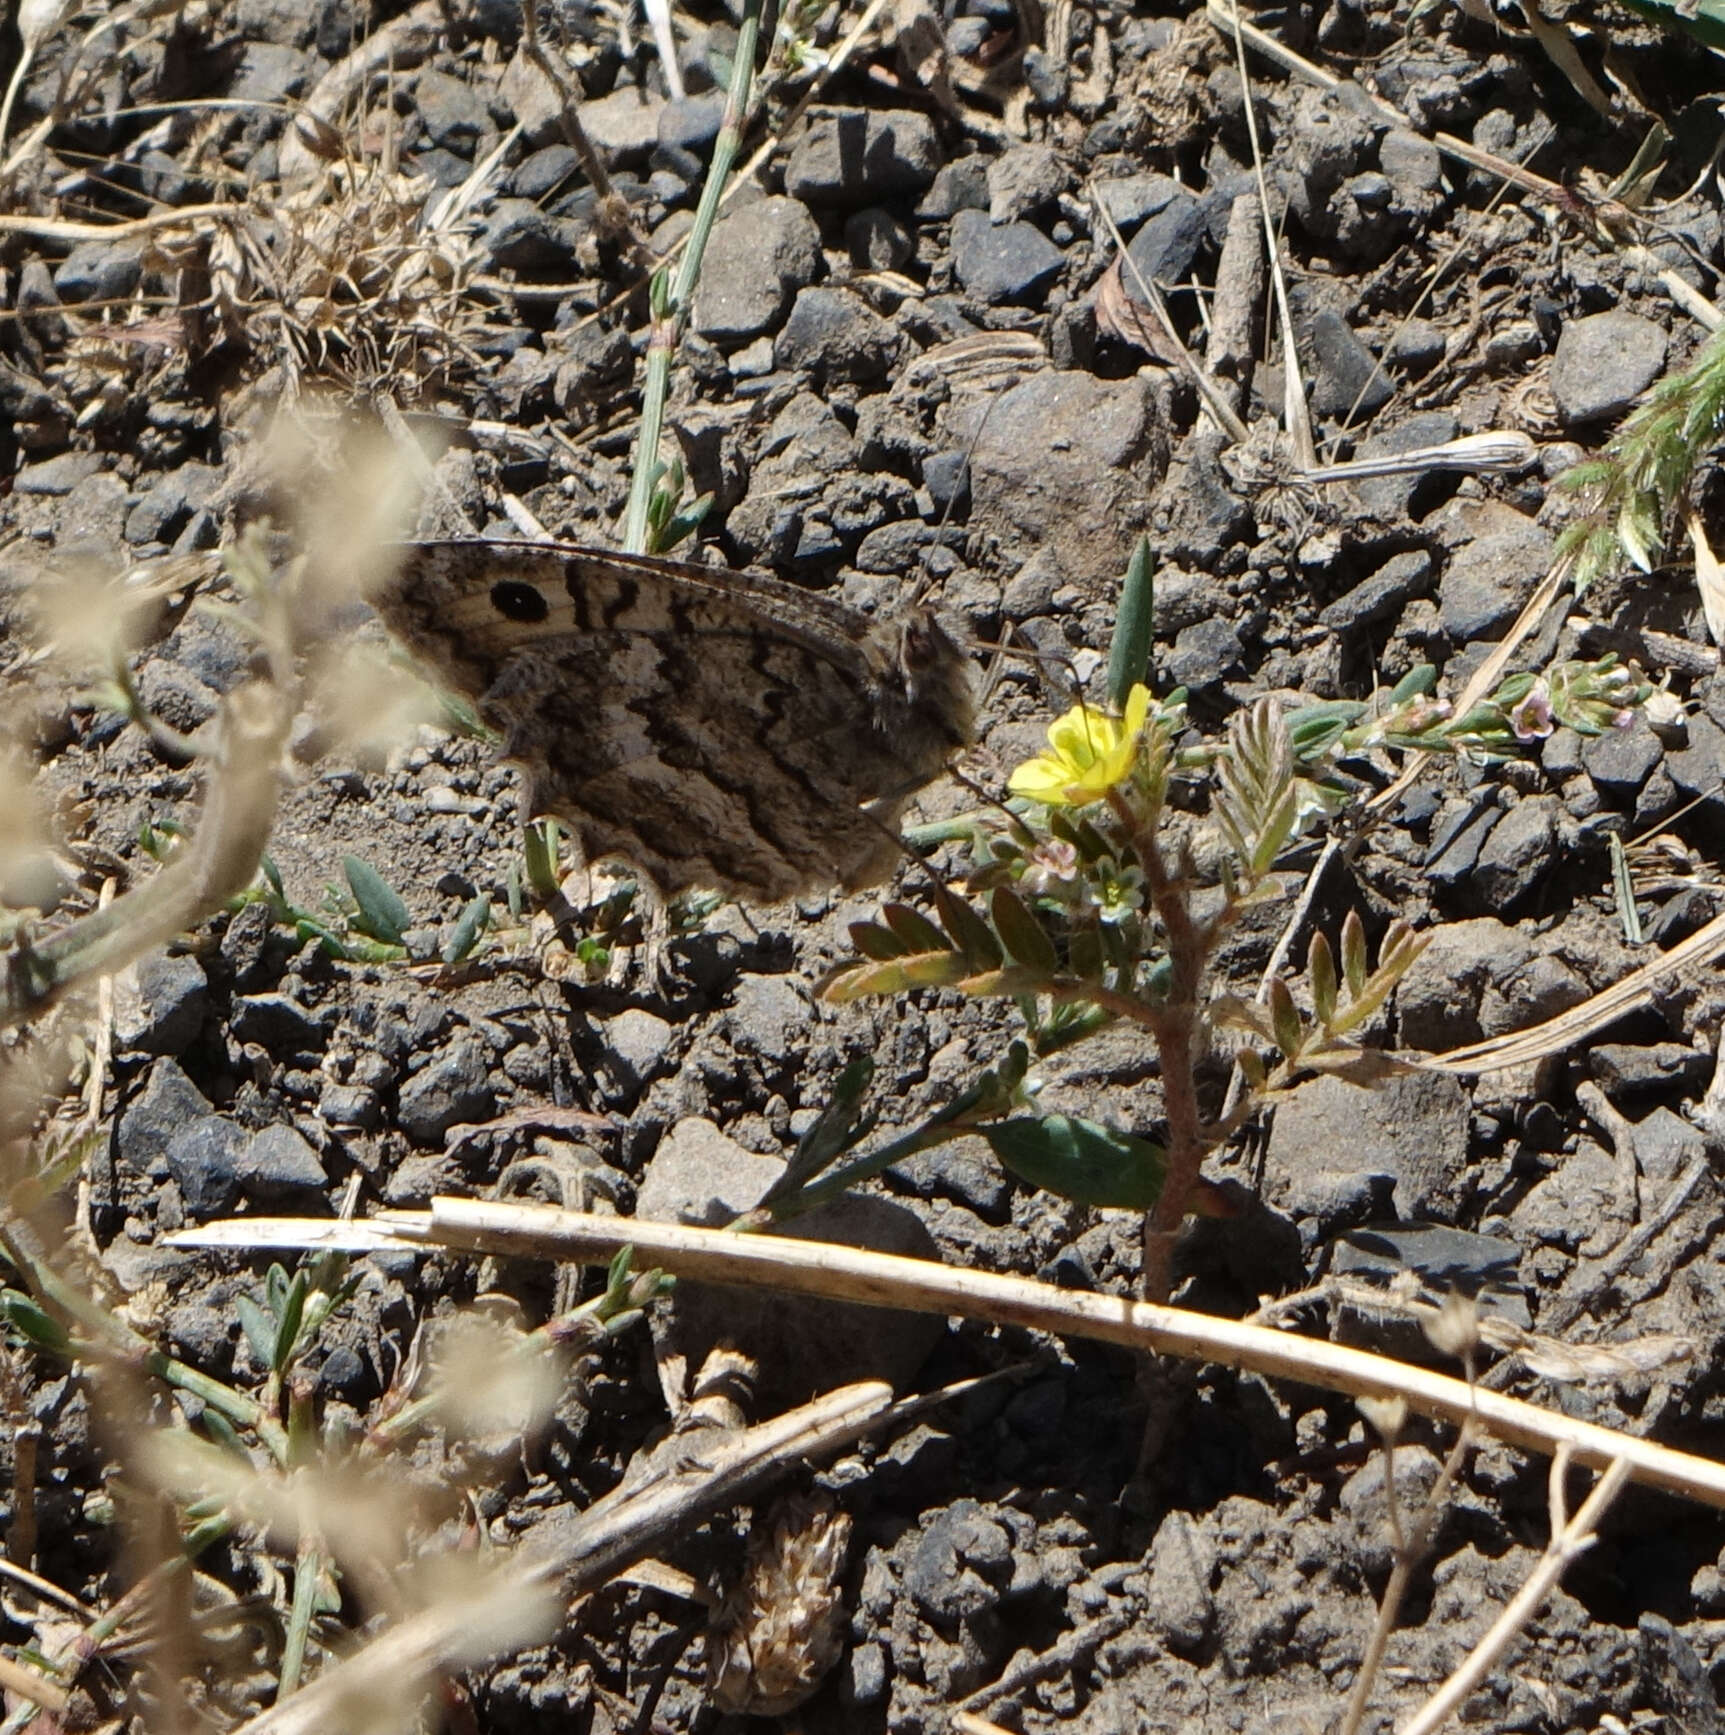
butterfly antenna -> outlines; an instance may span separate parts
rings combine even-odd
[[[998,394],[991,392],[974,429],[965,447],[961,477],[969,478],[972,459],[998,400]],[[949,526],[957,506],[961,489],[955,483],[936,526],[935,540],[937,544]],[[911,598],[912,606],[920,606],[934,585],[933,576],[925,571]]]

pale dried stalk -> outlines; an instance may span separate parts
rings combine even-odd
[[[1567,1445],[1578,1461],[1600,1467],[1624,1460],[1633,1479],[1725,1510],[1725,1466],[1361,1350],[1151,1303],[1066,1290],[1024,1279],[779,1236],[742,1234],[583,1214],[544,1207],[438,1197],[429,1212],[385,1212],[368,1221],[342,1225],[314,1219],[240,1219],[177,1232],[164,1239],[174,1246],[340,1248],[356,1251],[451,1249],[606,1265],[624,1248],[634,1248],[638,1263],[692,1279],[1010,1324],[1286,1378],[1359,1397],[1402,1397],[1414,1411],[1460,1425],[1473,1416],[1481,1428],[1512,1445],[1547,1455]]]
[[[1429,1550],[1433,1529],[1475,1442],[1474,1429],[1465,1423],[1447,1456],[1437,1482],[1423,1503],[1411,1530],[1404,1529],[1399,1517],[1394,1463],[1395,1437],[1387,1437],[1383,1440],[1385,1501],[1395,1543],[1395,1560],[1338,1734],[1356,1735],[1363,1721],[1393,1632],[1413,1576]]]
[[[1665,953],[1569,1011],[1536,1026],[1434,1056],[1426,1064],[1438,1070],[1471,1076],[1524,1064],[1563,1051],[1619,1019],[1651,1003],[1656,989],[1669,978],[1710,964],[1725,953],[1725,914],[1719,915]]]
[[[234,693],[226,703],[203,812],[191,844],[152,879],[102,909],[74,921],[46,937],[17,944],[0,963],[0,1028],[37,1016],[77,984],[114,973],[193,926],[251,884],[269,836],[278,803],[279,771],[295,709],[290,697],[272,683],[260,682]]]
[[[1262,30],[1244,20],[1237,9],[1225,0],[1207,0],[1206,15],[1218,30],[1248,44],[1278,66],[1324,91],[1337,89],[1346,81],[1319,67]],[[1565,207],[1571,201],[1567,189],[1445,132],[1432,134],[1431,142],[1445,155],[1498,177]],[[1643,246],[1608,234],[1603,236],[1639,269],[1658,278],[1674,302],[1708,330],[1717,330],[1725,317],[1677,273],[1662,264]],[[1382,97],[1367,93],[1367,100],[1394,126],[1412,128],[1412,123],[1404,113]]]
[[[1538,1565],[1463,1663],[1404,1729],[1400,1735],[1433,1735],[1459,1708],[1538,1611],[1571,1563],[1595,1543],[1597,1526],[1633,1472],[1622,1458],[1610,1463],[1573,1519],[1564,1521],[1563,1481],[1570,1466],[1570,1452],[1561,1448],[1551,1466],[1550,1479],[1553,1535]]]
[[[1512,431],[1490,431],[1462,437],[1442,444],[1325,465],[1296,472],[1298,481],[1309,484],[1326,484],[1436,471],[1449,471],[1470,474],[1517,470],[1532,461],[1538,450],[1529,436]]]
[[[5,1656],[0,1656],[0,1690],[16,1695],[55,1715],[64,1712],[69,1702],[69,1694],[44,1676]]]
[[[1284,378],[1283,426],[1301,466],[1317,467],[1317,454],[1308,401],[1301,376],[1290,303],[1273,220],[1255,114],[1253,88],[1245,50],[1245,27],[1236,10],[1232,15],[1237,62],[1244,95],[1243,105],[1261,210],[1263,233],[1269,262],[1283,350]]]
[[[1249,431],[1226,398],[1178,335],[1159,287],[1146,278],[1132,258],[1117,223],[1100,199],[1092,200],[1095,212],[1109,232],[1119,259],[1132,276],[1139,300],[1149,305],[1161,323],[1164,335],[1175,351],[1181,368],[1198,392],[1205,406],[1223,430],[1237,444],[1248,441]]]

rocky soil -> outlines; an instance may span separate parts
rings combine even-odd
[[[1251,98],[1300,365],[1326,458],[1512,429],[1535,454],[1515,473],[1292,486],[1271,441],[1288,357],[1268,320],[1257,185],[1236,48],[1200,11],[964,1],[873,36],[791,113],[852,18],[823,21],[802,71],[773,73],[764,117],[784,134],[719,220],[681,354],[669,417],[694,489],[714,496],[702,536],[732,565],[762,564],[874,614],[925,594],[1001,659],[969,779],[997,789],[1076,686],[1099,695],[1120,573],[1146,533],[1157,561],[1155,679],[1209,728],[1261,693],[1358,698],[1424,662],[1455,692],[1512,625],[1578,507],[1554,482],[1705,336],[1659,271],[1718,297],[1717,62],[1600,1],[1589,22],[1673,133],[1654,199],[1618,245],[1591,217],[1647,130],[1623,99],[1609,121],[1522,31],[1335,0],[1263,22],[1329,78],[1327,88],[1251,56]],[[0,889],[52,917],[153,870],[140,834],[196,812],[199,768],[48,671],[24,630],[50,553],[94,554],[113,569],[155,561],[167,602],[135,661],[142,705],[176,731],[213,715],[250,652],[228,621],[184,607],[159,562],[216,550],[269,491],[257,452],[284,404],[378,412],[445,441],[423,524],[520,532],[513,502],[554,535],[612,540],[627,484],[646,310],[640,263],[686,235],[718,129],[736,24],[679,10],[677,97],[637,19],[564,4],[540,20],[618,199],[602,202],[499,0],[374,10],[272,0],[78,14],[41,43],[5,143],[19,147],[0,235],[0,597],[8,726],[37,759],[64,845]],[[714,909],[645,969],[634,947],[575,955],[542,924],[455,970],[438,967],[462,912],[480,894],[505,912],[521,882],[517,777],[478,741],[423,727],[405,748],[336,751],[309,725],[272,849],[287,897],[320,910],[361,856],[401,893],[405,960],[333,956],[256,902],[208,924],[115,984],[102,1135],[89,1150],[77,1209],[133,1322],[191,1368],[262,1386],[237,1303],[269,1261],[162,1245],[187,1224],[525,1194],[627,1213],[757,1197],[852,1057],[873,1057],[886,1127],[904,1126],[1000,1057],[1001,1014],[938,994],[836,1009],[814,990],[875,902],[838,896]],[[1390,1569],[1383,1462],[1351,1402],[1211,1368],[1183,1390],[1147,1475],[1136,1474],[1145,1419],[1132,1361],[1028,1334],[880,1318],[855,1366],[888,1366],[912,1389],[1013,1367],[998,1381],[817,1472],[853,1528],[840,1655],[806,1726],[904,1732],[968,1711],[1022,1730],[1318,1730],[1334,1726]],[[1714,1064],[1725,994],[1711,968],[1671,983],[1599,1040],[1549,1061],[1376,1091],[1307,1084],[1210,1165],[1263,1208],[1193,1229],[1180,1299],[1241,1316],[1329,1270],[1486,1290],[1489,1305],[1584,1345],[1686,1339],[1691,1353],[1628,1382],[1497,1382],[1576,1414],[1716,1456],[1725,1445],[1720,1135]],[[1388,813],[1355,825],[1310,920],[1334,935],[1347,912],[1434,929],[1384,1041],[1441,1052],[1557,1015],[1718,913],[1725,838],[1725,681],[1685,569],[1597,584],[1519,652],[1532,668],[1558,655],[1632,656],[1669,701],[1591,740],[1562,729],[1508,767],[1435,766]],[[1725,1523],[1674,1498],[1636,1492],[1471,1703],[1471,1725],[1503,1730],[1714,1730],[1725,1675]],[[687,1604],[620,1584],[550,1640],[451,1686],[448,1712],[477,1730],[711,1727]],[[1526,1576],[1547,1535],[1546,1465],[1485,1444],[1447,1498],[1367,1725],[1387,1729],[1424,1701]],[[583,1362],[531,1446],[476,1460],[425,1448],[410,1468],[429,1488],[467,1480],[466,1535],[504,1542],[590,1504],[664,1422],[645,1331]],[[880,1193],[951,1263],[1125,1292],[1136,1282],[1137,1228],[1013,1183],[979,1144],[901,1165]],[[15,1348],[0,1388],[14,1429],[34,1421],[36,1571],[93,1608],[109,1607],[140,1569],[105,1515],[124,1451],[86,1386],[49,1357]],[[374,1420],[423,1329],[486,1290],[531,1326],[569,1299],[544,1273],[380,1254],[309,1359],[323,1416]],[[1124,1034],[1069,1051],[1044,1067],[1044,1103],[1154,1136],[1161,1087]],[[1203,407],[1152,315],[1122,335],[1116,226],[1253,437],[1239,446]],[[270,1701],[269,1635],[187,1654],[202,1713],[225,1728]],[[210,1586],[286,1605],[270,1551],[248,1532],[201,1562]],[[768,1374],[770,1406],[854,1372],[821,1341],[791,1341]],[[157,1689],[119,1657],[80,1715],[161,1713]],[[746,1526],[728,1515],[685,1541],[675,1564],[734,1574]],[[1404,1503],[1430,1487],[1449,1439],[1420,1426],[1395,1458]],[[1248,992],[1293,905],[1268,910],[1225,960]],[[1612,897],[1612,837],[1630,846],[1644,938],[1626,939]],[[40,1607],[0,1585],[0,1644],[40,1641]],[[1439,151],[1439,134],[1525,166],[1549,195]],[[973,805],[954,782],[922,797],[920,818]],[[1416,1356],[1380,1319],[1329,1322]]]

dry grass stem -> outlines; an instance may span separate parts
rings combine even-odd
[[[185,852],[137,889],[43,938],[16,946],[0,964],[0,1028],[39,1015],[77,984],[121,969],[195,924],[251,884],[269,836],[277,806],[280,764],[295,710],[284,694],[265,682],[235,692],[226,705],[201,822]]]
[[[1100,199],[1092,199],[1093,209],[1111,236],[1119,263],[1130,273],[1139,300],[1150,305],[1161,325],[1160,337],[1173,351],[1180,367],[1198,392],[1206,408],[1235,443],[1245,443],[1249,438],[1249,430],[1218,387],[1178,335],[1160,288],[1144,276],[1131,256],[1117,223]]]
[[[1400,475],[1418,475],[1439,470],[1475,474],[1517,470],[1531,463],[1537,455],[1536,445],[1528,435],[1512,431],[1494,431],[1465,436],[1445,443],[1404,452],[1329,464],[1297,472],[1298,481],[1309,484],[1338,483]]]
[[[1613,199],[1594,205],[1592,228],[1597,239],[1619,248],[1634,266],[1659,281],[1673,301],[1707,330],[1718,329],[1725,316],[1679,275],[1663,265],[1641,244],[1626,239],[1626,229],[1636,221],[1636,214]],[[1266,32],[1247,22],[1227,0],[1207,0],[1206,15],[1215,27],[1316,88],[1331,91],[1339,89],[1345,81],[1314,64]],[[1565,188],[1447,133],[1433,133],[1430,140],[1445,156],[1495,175],[1568,211],[1575,197]],[[1384,98],[1365,92],[1366,98],[1393,126],[1410,127],[1408,117]]]
[[[372,29],[347,57],[330,67],[300,107],[306,123],[289,127],[282,136],[279,153],[280,179],[285,189],[322,173],[325,161],[314,147],[320,135],[333,127],[363,94],[373,78],[405,72],[419,65],[435,51],[449,20],[443,0],[421,0],[406,12]]]
[[[776,1236],[753,1236],[526,1206],[439,1197],[428,1212],[389,1212],[352,1225],[297,1219],[242,1219],[176,1232],[170,1245],[243,1249],[273,1247],[413,1250],[431,1247],[606,1265],[624,1248],[634,1248],[639,1261],[681,1277],[1009,1324],[1286,1378],[1359,1397],[1401,1397],[1418,1412],[1460,1425],[1473,1416],[1485,1430],[1512,1445],[1550,1456],[1567,1443],[1579,1462],[1604,1467],[1622,1458],[1634,1480],[1725,1509],[1725,1466],[1363,1351],[1152,1303],[1070,1291],[1028,1280]]]
[[[1571,1563],[1594,1543],[1599,1523],[1634,1472],[1621,1458],[1608,1465],[1574,1518],[1566,1521],[1563,1484],[1571,1463],[1571,1453],[1563,1448],[1553,1460],[1550,1477],[1553,1536],[1536,1568],[1457,1671],[1405,1727],[1400,1735],[1434,1735],[1480,1684],[1541,1607]]]
[[[1431,1057],[1428,1064],[1440,1070],[1471,1076],[1517,1066],[1565,1051],[1623,1017],[1652,1003],[1656,991],[1671,979],[1709,965],[1725,954],[1725,914],[1721,914],[1656,958],[1565,1013],[1537,1025]]]
[[[1295,460],[1303,468],[1316,468],[1318,459],[1309,406],[1301,374],[1290,302],[1273,219],[1258,130],[1243,24],[1237,12],[1232,15],[1237,63],[1244,93],[1243,110],[1250,141],[1264,237],[1278,317],[1283,359],[1284,385],[1283,428],[1292,444]]]
[[[0,1655],[0,1691],[16,1695],[50,1714],[58,1715],[66,1710],[70,1694],[44,1676],[6,1656]]]
[[[1446,1458],[1437,1480],[1409,1525],[1402,1524],[1395,1475],[1395,1439],[1387,1436],[1381,1446],[1384,1462],[1384,1486],[1387,1514],[1395,1545],[1394,1563],[1378,1608],[1373,1628],[1337,1735],[1356,1735],[1362,1725],[1384,1658],[1414,1574],[1425,1558],[1434,1531],[1469,1453],[1476,1442],[1472,1420],[1464,1423]]]

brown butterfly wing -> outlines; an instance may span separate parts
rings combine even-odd
[[[391,628],[504,737],[504,752],[527,768],[532,808],[570,821],[589,861],[616,855],[639,867],[667,895],[696,885],[772,902],[818,885],[870,883],[889,871],[896,851],[882,825],[902,795],[934,775],[970,730],[969,684],[962,654],[927,615],[886,629],[827,600],[765,578],[563,545],[457,543],[416,544],[376,604]]]

